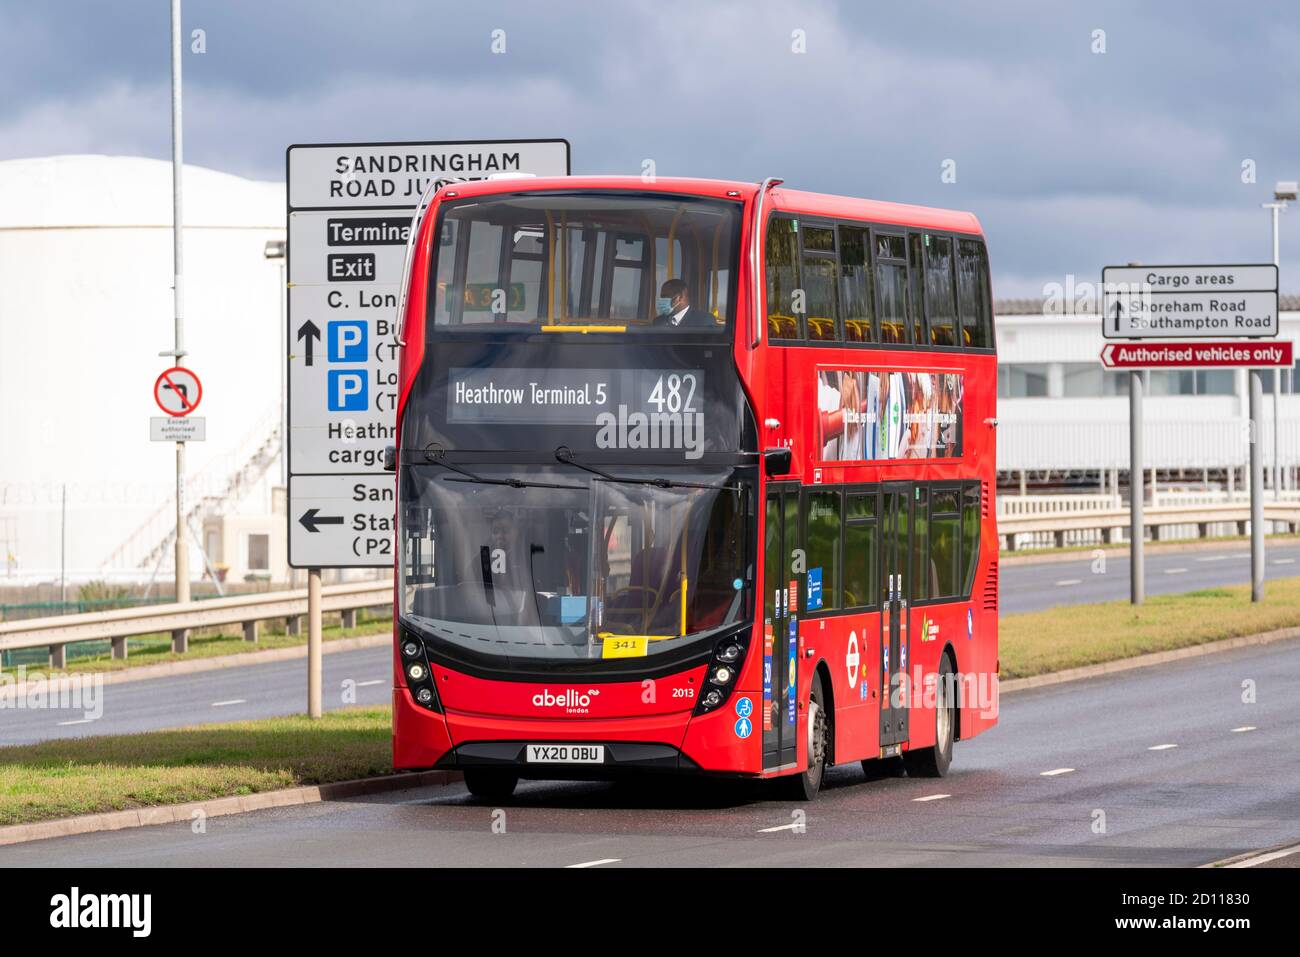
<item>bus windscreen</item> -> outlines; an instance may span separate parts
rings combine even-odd
[[[657,194],[564,194],[532,192],[443,204],[434,252],[437,261],[431,273],[429,334],[451,331],[490,333],[511,331],[722,334],[733,317],[741,203]]]
[[[445,657],[481,662],[499,671],[649,657],[658,660],[724,628],[748,620],[752,589],[747,561],[747,529],[753,521],[750,485],[731,470],[703,470],[681,475],[683,483],[664,487],[628,468],[612,481],[575,468],[483,469],[458,474],[434,467],[409,469],[403,477],[402,617]]]

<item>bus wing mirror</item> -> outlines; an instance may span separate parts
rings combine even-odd
[[[383,470],[390,472],[395,472],[397,467],[397,451],[396,447],[392,445],[387,445],[383,451]]]
[[[792,467],[792,451],[788,448],[771,448],[764,450],[763,456],[765,475],[772,477],[789,474]]]

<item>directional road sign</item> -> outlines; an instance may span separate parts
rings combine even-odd
[[[1242,337],[1261,338],[1278,336],[1278,270],[1274,264],[1248,265],[1111,266],[1103,268],[1103,336],[1114,339],[1170,339]]]
[[[341,513],[316,505],[319,497],[344,502],[356,482],[394,487],[394,476],[383,472],[383,449],[396,443],[395,429],[399,350],[395,340],[397,303],[413,210],[430,182],[485,178],[497,174],[568,175],[569,143],[560,140],[335,144],[291,146],[287,153],[289,244],[288,260],[289,502],[291,567],[387,566],[393,563],[391,548],[364,547],[375,529],[352,530],[352,521],[340,525],[329,521]],[[382,507],[372,502],[366,516],[393,513],[392,500]],[[329,477],[331,481],[303,482],[306,476]],[[354,519],[363,503],[353,503]]]
[[[331,475],[289,476],[289,556],[292,567],[380,566],[393,564],[393,534],[395,527],[395,483],[392,474],[382,473],[376,475]]]

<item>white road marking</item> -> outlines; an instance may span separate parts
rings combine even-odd
[[[1213,562],[1229,560],[1237,556],[1227,555],[1216,555],[1212,556],[1198,557],[1195,560],[1199,562]]]
[[[952,795],[944,793],[940,793],[917,798],[913,799],[914,802],[926,802],[949,798]]]
[[[96,719],[90,718],[83,718],[81,719],[69,720],[56,723],[59,726],[67,726],[84,724],[93,722]]]
[[[379,685],[385,683],[385,679],[377,679],[360,682],[355,687],[365,687]]]
[[[221,707],[239,704],[246,703],[246,699],[231,699],[222,701],[214,702],[210,705],[213,707]]]
[[[1164,574],[1170,575],[1175,574],[1186,573],[1189,569],[1182,567],[1177,568],[1164,569]]]
[[[1257,729],[1256,726],[1242,726],[1232,729],[1231,728],[1231,733],[1238,733],[1249,732]]]
[[[1056,776],[1068,773],[1072,773],[1076,770],[1072,768],[1059,768],[1047,771],[1040,772],[1040,776]]]
[[[757,833],[773,833],[788,830],[792,830],[799,826],[799,822],[793,822],[785,825],[771,827],[759,830]]]
[[[621,861],[621,859],[601,859],[597,860],[569,865],[564,866],[567,869],[577,869],[593,867],[610,863],[616,863]]]
[[[1066,579],[1055,582],[1056,587],[1066,587],[1081,584],[1082,580],[1080,579]]]
[[[1272,563],[1278,565],[1293,564],[1296,560],[1293,558],[1280,558],[1278,559],[1274,559]]]
[[[1161,744],[1149,747],[1148,750],[1154,751],[1158,751],[1176,748],[1179,745],[1172,743],[1167,743],[1165,744]]]
[[[1300,845],[1295,845],[1290,847],[1263,854],[1230,864],[1226,865],[1226,868],[1248,868],[1292,855],[1300,851]]]

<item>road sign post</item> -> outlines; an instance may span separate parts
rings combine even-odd
[[[1143,266],[1134,264],[1103,268],[1102,321],[1105,338],[1143,341],[1106,344],[1100,356],[1105,368],[1130,370],[1131,572],[1131,603],[1142,604],[1144,593],[1142,505],[1144,494],[1142,464],[1142,370],[1152,368],[1248,368],[1249,372],[1249,447],[1252,601],[1262,601],[1264,552],[1262,498],[1263,470],[1260,445],[1261,367],[1286,368],[1292,364],[1292,344],[1288,341],[1264,341],[1279,336],[1278,297],[1278,268],[1276,264]],[[1227,336],[1255,341],[1202,341]]]
[[[322,621],[321,598],[321,569],[312,567],[308,572],[308,713],[311,719],[319,719],[322,715]]]
[[[288,418],[288,565],[309,570],[309,714],[319,717],[320,569],[353,567],[392,568],[395,560],[396,482],[383,468],[384,448],[396,444],[396,411],[399,359],[397,306],[413,212],[431,182],[481,179],[496,174],[568,175],[570,150],[565,140],[508,140],[504,141],[334,144],[292,146],[287,150],[288,286],[285,334]]]
[[[1132,371],[1129,375],[1130,405],[1130,566],[1131,604],[1142,605],[1145,597],[1144,566],[1144,544],[1145,532],[1144,517],[1145,477],[1143,447],[1143,396],[1144,384],[1142,371]]]
[[[1260,373],[1253,369],[1249,374],[1249,410],[1250,420],[1249,443],[1251,550],[1251,602],[1262,602],[1264,578],[1263,493],[1262,436],[1260,430],[1262,398],[1262,383]]]

